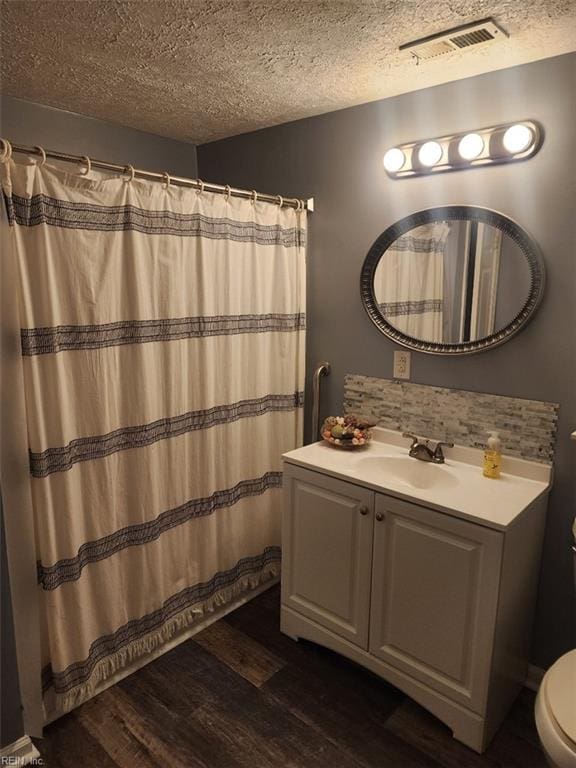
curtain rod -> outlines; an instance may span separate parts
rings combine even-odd
[[[165,172],[157,172],[134,168],[130,165],[123,166],[118,164],[94,159],[83,156],[69,154],[44,149],[38,146],[31,147],[17,144],[0,139],[4,150],[11,149],[11,151],[30,155],[34,155],[67,162],[82,164],[89,167],[94,167],[115,172],[130,173],[135,176],[169,182],[179,186],[190,187],[219,194],[228,194],[232,196],[250,199],[255,197],[259,200],[294,208],[306,210],[310,212],[314,211],[314,199],[301,200],[296,198],[285,198],[280,195],[273,195],[265,193],[206,182],[197,179],[170,175]]]

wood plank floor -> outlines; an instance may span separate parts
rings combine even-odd
[[[45,739],[35,741],[47,768],[380,768],[545,768],[546,764],[539,747],[533,719],[534,694],[524,690],[487,752],[482,757],[452,739],[450,731],[422,708],[377,677],[329,651],[300,640],[297,644],[279,632],[279,590],[276,586],[45,729]]]

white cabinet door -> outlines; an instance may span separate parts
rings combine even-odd
[[[367,489],[320,474],[286,464],[284,480],[286,504],[283,521],[282,603],[366,650],[368,643],[374,493]]]
[[[482,712],[487,697],[498,595],[503,536],[497,531],[377,493],[375,514],[370,646],[370,653],[476,712]]]

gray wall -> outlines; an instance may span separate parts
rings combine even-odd
[[[38,144],[48,149],[83,155],[151,170],[165,170],[172,174],[195,178],[197,174],[196,149],[194,145],[172,140],[86,117],[8,97],[3,97],[0,106],[0,136],[21,144],[30,145]],[[10,743],[22,736],[22,726],[15,657],[7,571],[3,545],[0,554],[0,599],[1,605],[0,670],[1,676],[0,699],[0,747]]]
[[[16,143],[30,146],[39,145],[48,149],[74,154],[83,155],[124,165],[129,164],[144,169],[156,171],[166,171],[170,174],[197,178],[196,147],[193,145],[124,127],[110,122],[103,121],[6,96],[0,96],[0,136]]]
[[[414,382],[506,395],[554,401],[561,404],[556,459],[556,477],[550,501],[532,658],[534,663],[545,667],[574,644],[574,599],[569,529],[575,512],[576,443],[569,441],[569,432],[576,427],[576,256],[575,126],[576,54],[570,54],[252,133],[202,146],[198,150],[200,177],[207,179],[279,194],[315,198],[317,209],[310,217],[310,239],[308,259],[308,379],[317,360],[330,360],[333,374],[324,382],[322,414],[340,412],[344,373],[351,372],[391,378],[394,345],[377,331],[360,305],[358,283],[363,259],[378,234],[400,217],[426,207],[456,203],[485,206],[502,212],[522,224],[539,242],[548,269],[547,293],[538,314],[526,330],[502,347],[469,357],[448,358],[412,353],[412,378]],[[387,148],[398,143],[526,118],[540,120],[547,135],[539,155],[525,162],[417,178],[391,181],[383,171],[382,156]]]

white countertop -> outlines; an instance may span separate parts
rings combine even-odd
[[[316,471],[403,499],[408,500],[499,530],[505,530],[537,499],[549,490],[552,478],[552,469],[549,465],[508,457],[503,458],[501,478],[497,479],[485,478],[482,473],[483,451],[459,446],[444,449],[446,460],[444,465],[428,464],[408,457],[409,440],[402,438],[400,433],[375,427],[373,440],[362,448],[346,450],[322,441],[285,453],[282,458],[288,463]],[[432,473],[440,469],[444,483],[423,488],[410,485],[386,471],[386,461],[400,458],[426,466],[413,468],[416,473],[420,471],[433,478]]]

